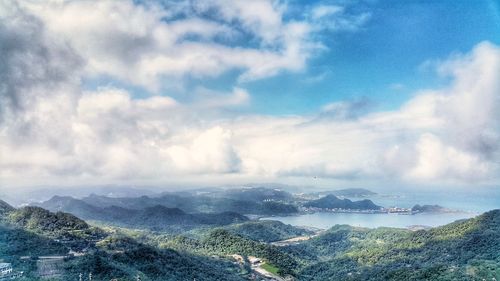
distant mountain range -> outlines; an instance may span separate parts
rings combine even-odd
[[[269,215],[298,213],[297,207],[292,204],[293,196],[287,192],[273,189],[261,188],[245,188],[236,190],[195,191],[175,192],[167,192],[152,196],[128,197],[109,197],[95,194],[79,199],[68,197],[56,196],[44,202],[33,204],[52,210],[61,210],[85,217],[87,212],[94,212],[92,207],[105,208],[114,206],[128,209],[139,210],[160,205],[169,208],[178,208],[187,213],[214,213],[235,212],[242,214]]]
[[[205,213],[197,213],[189,214],[178,208],[169,208],[162,205],[149,206],[147,203],[143,209],[130,209],[114,205],[107,207],[99,207],[86,203],[92,198],[107,199],[116,202],[114,198],[108,198],[100,196],[92,196],[84,200],[75,199],[71,197],[55,196],[47,201],[38,205],[52,211],[62,211],[67,212],[88,220],[94,220],[106,222],[114,225],[138,228],[145,228],[153,230],[160,230],[181,231],[204,226],[218,226],[247,221],[248,218],[238,213],[232,212],[213,213],[209,214]],[[103,205],[101,201],[96,201],[98,205]],[[144,200],[144,197],[139,197],[139,201]],[[133,200],[133,204],[138,204]]]

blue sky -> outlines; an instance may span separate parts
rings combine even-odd
[[[175,1],[171,0],[33,1],[0,1],[0,59],[0,153],[0,186],[63,185],[141,184],[162,186],[235,184],[253,182],[268,182],[345,187],[394,186],[471,188],[477,186],[499,186],[500,180],[500,10],[500,2],[491,0],[459,1],[355,1],[205,0]]]
[[[371,110],[386,110],[395,109],[412,97],[413,93],[419,89],[439,86],[448,80],[436,76],[433,70],[421,67],[426,61],[444,59],[455,53],[462,53],[471,49],[480,42],[485,41],[500,44],[500,10],[498,1],[488,0],[472,1],[290,1],[287,16],[292,19],[303,17],[302,12],[316,5],[345,5],[346,14],[354,16],[365,13],[369,16],[366,21],[354,30],[334,29],[326,28],[314,35],[326,48],[316,52],[304,68],[297,72],[283,71],[279,75],[239,84],[238,77],[241,71],[230,70],[214,78],[186,78],[183,90],[168,89],[164,92],[181,100],[189,100],[194,98],[188,94],[197,87],[203,87],[214,90],[230,92],[233,87],[240,86],[249,90],[252,100],[250,107],[242,109],[242,113],[258,113],[275,115],[310,114],[319,111],[325,104],[347,100],[368,100],[371,104]],[[139,97],[149,96],[142,87],[134,87],[112,79],[99,78],[88,82],[87,87],[92,88],[108,83],[129,87]],[[243,38],[236,43],[243,46],[255,44],[246,42],[250,38]]]
[[[370,13],[370,19],[357,31],[324,31],[320,36],[324,38],[328,49],[312,59],[304,73],[291,74],[286,73],[264,81],[259,81],[248,85],[254,99],[254,110],[269,114],[294,114],[309,113],[319,110],[324,104],[337,101],[367,98],[375,103],[378,109],[394,109],[411,97],[413,92],[417,89],[439,85],[441,80],[419,69],[420,65],[428,60],[445,58],[454,52],[465,52],[481,41],[487,40],[500,44],[500,19],[498,2],[488,1],[375,1],[371,4],[362,4],[363,10]],[[314,80],[315,76],[324,78],[307,83],[308,79]]]

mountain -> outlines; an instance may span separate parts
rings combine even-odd
[[[378,210],[382,207],[376,205],[370,200],[367,199],[358,201],[352,201],[348,199],[340,199],[334,195],[331,194],[316,200],[312,200],[304,204],[304,207],[309,207],[325,209],[340,209],[363,210]]]

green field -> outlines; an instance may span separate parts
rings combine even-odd
[[[274,274],[279,275],[278,273],[279,269],[276,266],[266,263],[261,266],[264,270],[265,270],[269,272]]]

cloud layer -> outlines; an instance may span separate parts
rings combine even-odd
[[[251,102],[251,93],[238,86],[227,94],[198,88],[196,101],[180,102],[163,94],[139,99],[125,89],[104,86],[92,91],[84,90],[81,83],[82,77],[107,75],[155,91],[162,87],[164,77],[215,76],[233,69],[241,70],[240,79],[260,79],[284,71],[298,71],[305,67],[308,59],[322,44],[312,39],[316,25],[307,20],[285,20],[286,5],[271,1],[192,1],[189,7],[166,7],[150,4],[138,5],[125,1],[101,1],[94,3],[84,1],[22,2],[3,2],[0,6],[0,92],[1,96],[0,179],[3,186],[42,184],[141,182],[159,184],[201,178],[217,181],[275,180],[297,178],[321,178],[346,181],[395,181],[427,183],[498,183],[500,172],[500,47],[487,42],[479,44],[467,54],[457,55],[436,63],[438,74],[450,78],[449,85],[439,89],[423,89],[397,110],[366,114],[366,101],[345,102],[326,105],[322,111],[308,116],[273,116],[238,114],[237,110]],[[347,24],[341,7],[321,6],[311,10],[311,18],[339,17],[334,20]],[[238,45],[239,40],[253,40],[253,47]],[[350,24],[359,25],[362,19],[358,17]]]

